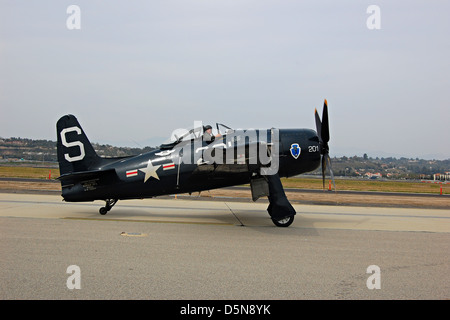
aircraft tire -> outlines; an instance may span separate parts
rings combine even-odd
[[[294,220],[294,215],[278,220],[272,218],[273,223],[278,227],[287,227],[291,225]]]
[[[99,210],[99,212],[101,215],[105,215],[108,211],[107,208],[103,207],[102,206]]]

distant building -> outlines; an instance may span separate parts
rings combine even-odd
[[[433,174],[433,180],[436,181],[436,180],[443,181],[450,180],[450,172],[446,172],[444,173],[439,173]]]
[[[380,173],[372,173],[369,172],[365,173],[365,175],[366,176],[371,179],[381,178],[382,176],[382,174]]]

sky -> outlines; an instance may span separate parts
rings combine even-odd
[[[315,128],[314,109],[322,110],[324,98],[328,100],[330,125],[330,155],[396,157],[450,159],[450,109],[446,102],[450,86],[450,1],[391,1],[207,0],[164,0],[159,1],[91,0],[50,1],[0,0],[0,138],[15,137],[56,140],[56,122],[64,114],[74,114],[92,142],[131,147],[154,146],[166,139],[175,129],[190,127],[197,121],[213,125],[218,122],[233,128]],[[79,15],[68,8],[72,5],[79,6]],[[377,6],[377,11],[369,10],[372,4]]]

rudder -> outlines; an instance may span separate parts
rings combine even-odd
[[[100,164],[101,158],[96,153],[78,121],[74,115],[65,115],[59,119],[56,126],[57,128],[57,154],[59,165],[61,175],[65,174],[91,170],[96,168]]]

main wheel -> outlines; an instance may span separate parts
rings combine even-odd
[[[279,220],[272,218],[273,223],[278,227],[287,227],[291,225],[294,220],[294,216],[293,215]]]
[[[99,213],[102,215],[105,215],[108,211],[106,207],[102,207],[99,209]]]

